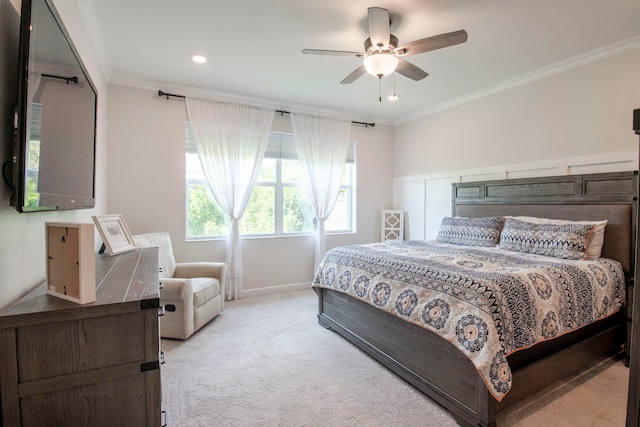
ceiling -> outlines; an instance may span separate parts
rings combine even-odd
[[[243,0],[223,1],[199,0],[89,0],[78,2],[109,83],[165,90],[190,90],[267,102],[282,108],[313,108],[318,110],[346,112],[351,119],[396,124],[523,83],[632,49],[640,48],[640,0],[381,0],[374,2],[359,0]],[[367,73],[351,84],[340,84],[341,80],[362,64],[356,57],[301,54],[302,48],[356,51],[363,51],[364,40],[368,37],[367,8],[372,6],[388,8],[391,19],[391,33],[398,37],[400,45],[419,39],[462,29],[468,32],[467,43],[403,58],[429,72],[429,76],[417,82],[400,75],[394,79],[399,100],[391,102],[386,97],[393,92],[394,75],[379,80]],[[193,63],[190,58],[195,51],[208,55],[208,63],[201,65]],[[382,102],[377,99],[381,82]]]

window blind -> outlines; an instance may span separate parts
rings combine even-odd
[[[264,157],[274,159],[298,160],[294,134],[277,132],[270,132],[267,146]],[[193,152],[197,151],[195,139],[191,125],[188,121],[185,127],[185,133],[186,147],[187,151]],[[349,141],[346,163],[355,163],[355,141]]]
[[[30,132],[29,136],[31,141],[40,141],[41,130],[42,104],[38,103],[31,103],[31,107],[29,112],[28,121],[28,128]]]

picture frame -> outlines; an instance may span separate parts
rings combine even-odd
[[[94,223],[69,223],[45,222],[46,258],[46,294],[82,305],[96,301]]]
[[[135,243],[127,225],[122,215],[118,214],[107,215],[91,216],[103,240],[105,246],[111,256],[136,249]]]

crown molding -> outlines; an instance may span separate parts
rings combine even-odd
[[[90,1],[76,0],[77,5],[95,51],[102,72],[107,82],[109,82],[114,76],[112,67],[103,38],[102,34],[99,29],[94,10]]]

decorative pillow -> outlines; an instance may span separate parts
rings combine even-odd
[[[478,246],[496,246],[499,242],[501,231],[505,221],[503,217],[470,218],[460,217],[445,217],[442,221],[437,238],[437,240],[442,242],[461,245]]]
[[[566,259],[586,259],[587,243],[594,228],[592,224],[535,224],[530,222],[520,221],[509,217],[505,224],[500,237],[500,248],[521,252],[549,256]]]
[[[512,217],[517,220],[539,224],[589,224],[593,226],[593,231],[587,243],[587,259],[593,260],[594,259],[600,258],[604,242],[605,228],[607,224],[608,220],[594,221],[572,221],[562,220],[543,218],[523,216],[516,216]]]

